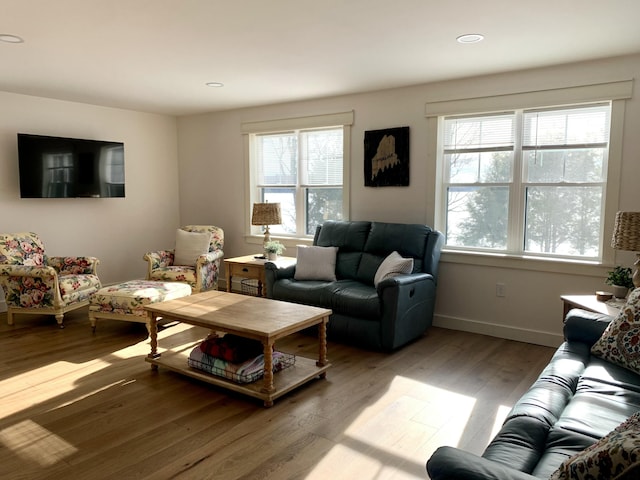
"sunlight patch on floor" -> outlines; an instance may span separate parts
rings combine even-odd
[[[504,405],[500,405],[497,412],[492,430],[489,436],[490,439],[494,438],[502,427],[505,420],[512,407]]]
[[[10,392],[6,395],[0,395],[1,400],[0,407],[0,418],[6,418],[34,405],[50,400],[73,390],[77,387],[77,379],[111,366],[110,362],[96,359],[77,366],[70,374],[69,362],[57,362],[10,377],[0,382],[0,392]],[[30,403],[25,405],[24,398],[24,390],[28,390]],[[19,397],[21,401],[13,401],[12,397]]]
[[[31,420],[26,420],[2,430],[0,430],[0,442],[7,448],[23,459],[29,461],[36,462],[42,467],[50,466],[75,453],[77,449],[60,437],[54,434]]]
[[[366,452],[359,452],[345,445],[339,444],[332,449],[314,469],[317,473],[312,472],[306,477],[306,480],[325,480],[329,478],[332,480],[370,479],[377,478],[384,466],[380,459],[374,457]]]
[[[386,391],[372,404],[367,406],[345,431],[338,444],[322,459],[314,470],[325,475],[330,471],[332,479],[348,479],[417,478],[424,479],[426,475],[425,464],[432,451],[441,444],[456,445],[463,433],[476,403],[475,398],[453,392],[398,375]],[[312,472],[306,480],[317,479]]]
[[[207,329],[190,325],[185,323],[163,323],[157,334],[157,349],[158,353],[169,352],[182,352],[188,349],[192,349],[196,343],[200,343],[211,331]],[[150,340],[147,336],[147,338],[135,344],[112,353],[113,356],[123,359],[138,357],[145,358],[150,352]]]
[[[113,357],[120,359],[130,359],[139,358],[141,369],[149,368],[144,361],[144,357],[150,352],[149,339],[143,340],[97,359],[92,359],[86,362],[75,364],[63,361],[53,363],[12,376],[0,381],[0,392],[9,392],[5,394],[0,394],[0,418],[6,418],[35,405],[40,404],[56,398],[64,398],[64,395],[74,391],[83,378],[97,373],[112,366],[114,362]],[[187,330],[191,330],[191,325],[179,324],[165,329],[158,333],[158,339],[162,339],[162,344],[167,348],[158,348],[161,352],[167,349],[178,350],[192,348],[192,335],[202,335],[202,329],[195,333],[187,332],[186,336],[181,334]],[[119,379],[109,385],[94,391],[85,391],[72,399],[65,399],[64,403],[57,404],[51,409],[61,407],[83,399],[126,381],[126,379]],[[28,390],[30,403],[24,403],[24,390]],[[13,401],[14,397],[20,397],[22,401]]]

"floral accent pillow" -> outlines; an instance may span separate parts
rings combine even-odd
[[[629,296],[625,305],[616,318],[611,322],[602,335],[600,339],[592,346],[591,351],[592,354],[640,374],[640,288],[636,288]]]
[[[627,480],[640,478],[640,412],[637,412],[596,443],[566,460],[562,464],[551,476],[548,480],[595,480],[599,479],[616,480]]]

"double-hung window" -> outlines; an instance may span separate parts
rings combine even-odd
[[[251,203],[260,202],[280,203],[282,215],[282,224],[270,226],[270,233],[282,236],[301,237],[314,235],[316,226],[327,220],[342,220],[348,218],[348,179],[350,126],[354,115],[350,113],[278,121],[243,124],[243,132],[247,134],[249,158],[249,187]]]
[[[542,255],[575,256],[590,259],[599,258],[601,225],[606,180],[610,114],[610,103],[551,109],[519,110],[495,114],[444,118],[444,188],[446,192],[446,237],[448,246]]]
[[[607,248],[613,213],[617,206],[617,188],[621,131],[622,103],[603,98],[594,101],[551,107],[534,105],[484,113],[463,114],[464,102],[451,102],[443,107],[458,111],[454,114],[438,115],[437,157],[440,180],[437,186],[436,210],[436,227],[445,232],[447,249],[453,250],[602,262]],[[620,90],[619,98],[626,98],[631,87],[625,81],[613,85]],[[440,104],[427,104],[427,114],[430,107],[443,108]],[[610,165],[612,148],[614,153],[614,167]],[[584,93],[567,90],[571,96]],[[611,143],[614,122],[616,132]],[[514,100],[497,98],[497,102]]]

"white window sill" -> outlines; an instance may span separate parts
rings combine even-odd
[[[449,263],[462,264],[503,268],[575,275],[594,276],[599,276],[606,277],[606,274],[610,267],[596,262],[574,261],[565,259],[545,258],[526,256],[480,252],[466,252],[455,250],[449,250],[443,249],[440,262]]]
[[[285,256],[294,257],[296,253],[296,245],[305,245],[309,246],[313,245],[313,237],[283,237],[271,234],[271,241],[276,240],[283,244],[287,249],[284,253]],[[245,242],[249,244],[262,245],[264,240],[264,235],[245,235]]]

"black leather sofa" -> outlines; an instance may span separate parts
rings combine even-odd
[[[591,346],[599,339],[612,317],[574,309],[567,314],[564,327],[565,342],[559,347],[548,365],[528,391],[513,407],[501,429],[480,456],[447,446],[438,448],[427,462],[427,471],[431,480],[477,480],[495,479],[506,480],[548,478],[565,460],[595,443],[640,409],[640,375],[590,354]],[[634,472],[630,478],[639,478],[640,473]]]
[[[335,272],[337,281],[307,280],[296,280],[294,276],[296,265],[278,269],[276,264],[267,262],[265,269],[266,294],[268,298],[328,308],[333,310],[327,329],[328,338],[376,350],[394,350],[421,336],[432,323],[436,294],[437,275],[441,249],[444,241],[443,235],[425,225],[361,221],[341,222],[329,221],[317,227],[313,242],[315,246],[338,247]],[[394,250],[405,258],[412,257],[414,262],[412,273],[385,279],[374,288],[374,276],[381,263]]]

